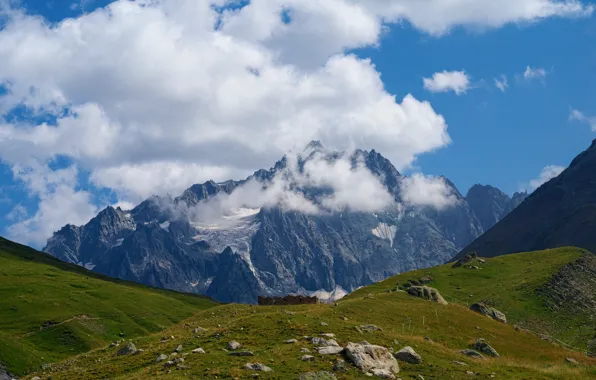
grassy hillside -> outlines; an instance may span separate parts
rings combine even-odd
[[[569,293],[568,300],[558,307],[554,307],[549,290],[544,288],[554,276],[578,260],[582,260],[582,267],[596,272],[596,256],[582,249],[567,247],[549,250],[507,255],[488,259],[477,259],[467,265],[480,267],[477,271],[463,267],[452,268],[452,264],[406,273],[356,291],[350,297],[358,297],[364,294],[385,292],[425,276],[430,276],[434,280],[428,285],[438,289],[447,301],[467,307],[473,303],[482,301],[505,313],[510,324],[515,324],[540,334],[546,338],[550,337],[577,349],[586,350],[587,342],[596,335],[596,325],[594,304],[576,305],[572,302],[575,295],[582,291],[588,295],[596,295],[596,278],[586,278],[572,288],[558,290]],[[578,280],[582,273],[571,273]],[[579,289],[579,285],[590,288]]]
[[[114,340],[150,334],[165,329],[199,311],[215,306],[214,302],[202,297],[154,289],[126,282],[114,280],[88,271],[77,266],[63,263],[50,256],[0,238],[0,363],[12,373],[21,374],[34,370],[39,370],[43,364],[55,362],[105,345]]]
[[[489,261],[477,270],[446,266],[402,275],[360,290],[333,305],[270,306],[224,305],[201,312],[164,332],[132,340],[134,344],[145,351],[140,355],[116,356],[117,348],[104,347],[51,367],[37,374],[42,378],[63,379],[89,379],[100,378],[123,379],[250,378],[254,372],[242,368],[246,362],[266,364],[274,372],[259,373],[261,379],[297,379],[300,373],[308,371],[332,371],[333,363],[340,355],[320,356],[302,336],[316,336],[322,333],[334,333],[340,345],[365,340],[373,344],[399,349],[409,344],[422,356],[422,364],[400,363],[400,378],[449,379],[488,378],[505,379],[581,379],[596,378],[596,359],[525,330],[513,328],[514,322],[536,322],[538,327],[560,321],[557,313],[549,311],[535,291],[558,271],[588,254],[580,250],[569,248],[544,252],[500,257]],[[432,285],[438,287],[450,304],[442,305],[410,296],[406,293],[390,291],[399,283],[428,274],[435,276]],[[490,298],[513,323],[503,324],[469,310],[466,304]],[[500,354],[499,358],[473,359],[461,354],[460,350],[470,347],[478,338],[485,338]],[[180,344],[183,350],[176,356],[185,358],[183,369],[165,368],[163,363],[155,363],[159,354],[170,355]],[[231,357],[224,349],[230,340],[236,340],[255,353],[254,357]],[[369,378],[348,363],[346,372],[334,372],[338,379],[352,379]],[[308,348],[315,358],[313,362],[301,361],[301,348]],[[356,327],[373,323],[383,331],[361,332]],[[579,316],[566,326],[574,329],[580,319],[588,316]],[[205,354],[190,353],[197,347],[204,348]],[[206,328],[205,332],[192,332],[198,326]],[[573,337],[561,331],[561,339]],[[568,363],[567,358],[575,359],[579,364]],[[297,343],[283,343],[292,337]],[[174,337],[164,341],[163,336]]]

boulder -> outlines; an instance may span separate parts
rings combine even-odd
[[[314,345],[325,346],[323,347],[330,346],[339,346],[339,345],[335,340],[331,339],[327,340],[323,338],[317,337],[315,337],[311,339],[311,341]]]
[[[467,356],[479,359],[484,359],[484,356],[482,355],[478,352],[474,350],[468,349],[463,349],[465,350],[461,350],[460,353]]]
[[[129,342],[117,352],[117,356],[129,355],[134,354],[137,350],[135,345],[131,342]]]
[[[315,357],[311,355],[303,355],[301,358],[302,361],[314,361],[315,359]]]
[[[481,302],[475,303],[470,306],[470,310],[471,310],[484,315],[502,323],[507,323],[507,320],[505,314]]]
[[[297,340],[295,339],[291,339],[287,340],[283,343],[289,344],[293,344],[297,342]]]
[[[361,325],[360,324],[359,329],[365,332],[382,331],[383,331],[382,328],[376,326],[376,325],[369,324],[367,325]]]
[[[227,348],[230,350],[237,350],[243,347],[242,346],[239,342],[235,341],[232,341],[227,344]]]
[[[340,353],[344,351],[344,348],[337,346],[329,346],[325,347],[322,347],[318,348],[318,353],[322,355],[335,355]]]
[[[457,268],[462,266],[472,261],[477,258],[477,254],[473,252],[470,252],[457,261],[452,267],[453,268]]]
[[[321,371],[319,372],[311,372],[303,373],[300,375],[299,380],[337,380],[336,376],[332,373],[325,371]]]
[[[301,353],[310,353],[310,350],[307,348],[301,348]]]
[[[244,367],[244,369],[256,371],[269,372],[274,371],[269,367],[259,363],[246,363]]]
[[[366,372],[375,369],[383,369],[388,370],[392,373],[399,373],[399,366],[397,361],[391,354],[387,348],[374,345],[362,345],[349,342],[345,348],[345,355],[356,367]]]
[[[565,362],[576,365],[579,365],[579,363],[576,359],[572,358],[567,358],[566,357]]]
[[[207,329],[200,327],[198,327],[192,330],[194,334],[203,333],[207,332]]]
[[[441,295],[437,289],[431,287],[425,286],[412,286],[408,288],[408,294],[421,298],[435,302],[441,304],[446,305],[448,304]]]
[[[498,352],[483,339],[478,339],[474,345],[474,348],[480,352],[493,357],[499,357],[499,356]]]
[[[168,356],[164,354],[160,354],[156,359],[156,363],[158,363],[168,359]]]
[[[374,376],[385,379],[396,379],[395,375],[390,371],[386,369],[372,369],[371,372]]]
[[[407,346],[395,353],[394,352],[394,357],[399,360],[402,361],[412,364],[419,364],[423,361],[422,360],[421,356],[414,351],[411,347]]]
[[[177,353],[179,353],[183,350],[183,346],[182,345],[178,345],[175,349],[174,351]]]
[[[204,349],[200,348],[195,348],[197,349],[192,350],[192,353],[196,353],[203,354],[205,353]]]

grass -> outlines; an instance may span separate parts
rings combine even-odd
[[[115,280],[96,274],[74,265],[63,263],[50,256],[0,238],[0,363],[12,373],[21,375],[40,369],[43,364],[56,362],[105,345],[122,337],[130,338],[150,334],[165,329],[202,310],[215,306],[214,302],[204,297],[155,289],[127,282]]]
[[[359,297],[365,294],[375,294],[391,290],[408,282],[426,276],[431,276],[434,280],[429,286],[437,288],[448,302],[468,307],[475,302],[484,301],[507,315],[508,322],[531,330],[539,334],[551,336],[577,349],[585,349],[588,341],[596,334],[596,327],[590,320],[589,315],[580,313],[575,310],[571,313],[564,311],[553,311],[547,305],[544,298],[536,294],[536,290],[548,280],[565,265],[583,256],[592,254],[584,250],[571,247],[566,247],[549,250],[506,255],[484,260],[484,264],[476,260],[468,265],[480,266],[479,271],[462,267],[453,269],[451,264],[406,273],[356,291],[349,297]]]
[[[399,349],[407,345],[412,346],[423,358],[422,365],[400,363],[400,378],[409,380],[421,375],[426,379],[466,379],[471,377],[467,371],[477,374],[476,378],[516,379],[581,379],[596,378],[596,359],[586,357],[583,353],[542,339],[532,332],[514,329],[513,325],[500,323],[468,310],[468,302],[491,298],[512,321],[538,321],[545,326],[558,321],[559,315],[550,315],[532,291],[561,267],[587,253],[577,249],[565,248],[543,252],[506,256],[489,260],[481,270],[455,269],[446,266],[401,275],[358,291],[334,305],[256,306],[228,304],[202,311],[163,332],[132,339],[136,346],[145,350],[141,355],[115,356],[117,348],[102,347],[53,366],[36,374],[42,378],[63,379],[127,379],[248,378],[253,372],[242,369],[246,362],[259,362],[273,368],[274,372],[260,374],[260,379],[296,379],[300,373],[308,371],[330,371],[337,356],[320,356],[302,336],[335,333],[339,343],[367,341],[371,343]],[[440,289],[450,304],[441,305],[410,296],[403,292],[386,292],[408,279],[420,277],[428,272],[436,278],[431,285]],[[460,350],[471,346],[479,338],[485,338],[502,356],[483,360],[474,360],[459,354]],[[182,345],[187,370],[169,370],[154,361],[159,354],[171,354],[178,345]],[[230,340],[236,340],[255,353],[254,358],[231,357],[223,350]],[[349,364],[348,372],[336,372],[338,379],[352,379],[369,378]],[[364,324],[374,324],[384,330],[361,334],[355,327]],[[309,348],[316,359],[313,363],[300,361],[302,347]],[[191,332],[197,326],[205,327],[208,332],[197,334]],[[191,350],[198,347],[204,348],[207,354],[191,354]],[[566,363],[565,358],[574,358],[580,365]],[[299,339],[297,344],[284,344],[290,338]],[[176,337],[162,342],[163,335]],[[457,365],[454,361],[464,362],[466,366]]]

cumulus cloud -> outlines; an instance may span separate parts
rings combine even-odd
[[[230,8],[231,0],[120,0],[88,13],[53,24],[14,8],[0,7],[4,27],[0,31],[0,83],[8,92],[0,97],[0,117],[16,107],[27,108],[32,115],[50,115],[56,123],[0,122],[0,160],[11,167],[44,167],[58,155],[70,158],[82,172],[89,173],[93,184],[115,190],[123,202],[137,201],[147,195],[164,191],[176,193],[193,182],[203,182],[211,177],[240,176],[269,165],[286,152],[315,138],[339,149],[363,148],[384,151],[398,168],[408,167],[418,155],[443,147],[450,142],[446,122],[430,105],[409,95],[399,99],[387,92],[372,62],[347,53],[350,49],[377,45],[388,24],[406,21],[418,30],[438,37],[457,26],[490,27],[557,16],[570,17],[592,14],[593,8],[577,1],[525,0],[506,0],[506,4],[485,0],[415,2],[407,0],[386,1],[376,0],[255,0],[239,8]],[[84,221],[95,207],[87,190],[80,189],[76,179],[39,192],[40,208],[30,221],[12,230],[47,232],[59,224]],[[353,201],[349,195],[339,193],[332,203],[345,204]],[[42,184],[49,174],[46,170],[35,170]],[[289,14],[290,20],[284,20],[281,14]],[[290,196],[289,203],[301,201]],[[40,221],[49,221],[46,228]]]
[[[400,185],[402,198],[406,204],[417,206],[426,206],[433,207],[440,210],[444,209],[453,205],[457,202],[457,197],[454,193],[452,188],[447,184],[443,178],[439,177],[428,177],[420,173],[416,173],[411,176],[403,179]]]
[[[7,236],[11,239],[28,243],[38,247],[45,245],[45,241],[52,233],[60,228],[67,222],[74,224],[86,224],[99,210],[91,203],[91,194],[86,191],[75,189],[76,184],[77,170],[75,166],[54,171],[46,166],[31,166],[23,169],[15,166],[13,170],[14,177],[25,183],[31,194],[39,199],[38,208],[34,215],[28,216],[22,207],[13,209],[13,213],[17,216],[16,223],[10,226],[7,231]]]
[[[589,116],[580,111],[576,109],[572,109],[570,113],[569,120],[573,121],[577,121],[589,125],[592,131],[596,132],[596,116]]]
[[[547,73],[545,69],[543,68],[533,68],[529,66],[527,66],[523,76],[526,81],[530,81],[536,79],[543,79],[546,77]]]
[[[561,174],[566,168],[561,166],[554,165],[550,165],[543,168],[538,178],[531,180],[527,185],[526,189],[531,192],[535,190],[545,183]]]
[[[503,75],[499,78],[494,78],[494,81],[495,85],[500,91],[505,92],[509,85],[507,76],[505,75]]]
[[[432,78],[423,78],[423,84],[425,89],[432,92],[444,92],[453,91],[458,95],[465,94],[470,87],[470,77],[463,71],[444,71],[433,74]]]

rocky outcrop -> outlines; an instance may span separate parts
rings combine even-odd
[[[588,149],[576,157],[566,169],[559,176],[548,181],[535,191],[522,203],[492,228],[461,251],[458,258],[469,252],[474,252],[483,257],[491,257],[513,253],[533,251],[566,246],[576,246],[596,253],[596,236],[593,232],[596,228],[596,149],[596,139]]]
[[[402,361],[412,364],[419,364],[423,361],[422,360],[421,356],[414,351],[412,347],[408,346],[406,346],[394,354],[394,357],[399,360]]]
[[[505,314],[483,303],[475,303],[470,306],[470,310],[471,310],[484,315],[502,323],[507,323],[507,320]]]
[[[473,261],[477,258],[477,254],[473,252],[470,252],[465,255],[455,262],[452,266],[452,268],[458,268],[464,266],[464,265]]]
[[[448,304],[441,295],[437,289],[431,287],[423,286],[410,286],[406,292],[411,295],[441,304],[446,305]]]
[[[381,370],[386,370],[392,373],[399,373],[399,366],[396,359],[391,354],[388,349],[383,347],[369,344],[364,345],[362,344],[348,343],[345,349],[345,355],[355,366],[363,371],[367,372],[374,369]]]
[[[483,339],[481,338],[476,341],[474,345],[474,348],[480,352],[492,357],[498,357],[500,356],[496,350],[491,346]]]

